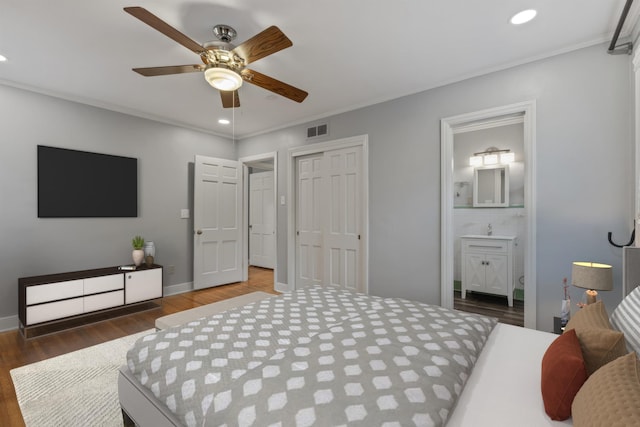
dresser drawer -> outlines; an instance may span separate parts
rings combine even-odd
[[[83,303],[83,298],[73,298],[75,299],[66,300],[43,304],[32,306],[26,308],[26,324],[29,325],[35,324],[51,320],[58,319],[75,315],[82,314],[84,310]]]
[[[84,297],[84,312],[88,312],[100,310],[113,307],[119,306],[124,304],[124,289],[119,291],[109,292]]]
[[[84,295],[88,295],[120,289],[124,289],[124,274],[116,274],[113,275],[94,277],[84,279]]]
[[[75,280],[32,286],[26,288],[26,305],[30,305],[76,297],[83,295],[83,279]]]

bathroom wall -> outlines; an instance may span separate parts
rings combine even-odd
[[[524,167],[525,163],[524,154],[523,123],[517,123],[466,132],[456,133],[454,137],[454,207],[472,207],[474,168],[469,165],[469,157],[478,152],[482,152],[491,146],[500,149],[509,149],[515,154],[515,161],[509,164],[509,206],[524,206]]]

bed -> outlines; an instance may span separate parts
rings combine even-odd
[[[540,366],[544,353],[558,335],[496,323],[495,319],[404,300],[374,297],[337,290],[315,287],[289,293],[164,330],[140,339],[127,353],[127,365],[120,369],[118,382],[119,398],[126,423],[143,426],[302,425],[403,425],[496,426],[524,425],[539,426],[571,425],[571,420],[556,423],[546,415],[540,391]]]

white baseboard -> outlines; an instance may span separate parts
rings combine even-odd
[[[177,295],[178,294],[189,292],[193,290],[193,282],[186,282],[184,283],[171,285],[163,288],[163,296]]]
[[[288,292],[292,291],[288,284],[279,282],[275,282],[274,285],[274,290],[275,290],[279,292]]]
[[[17,315],[13,315],[15,316],[11,316],[0,318],[0,332],[3,332],[18,329],[19,319]]]

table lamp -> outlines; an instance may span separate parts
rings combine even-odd
[[[588,305],[596,302],[597,290],[606,291],[612,290],[613,286],[612,279],[612,266],[593,262],[573,262],[572,273],[572,284],[577,287],[586,289],[586,300]]]

